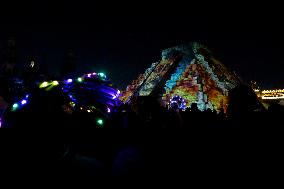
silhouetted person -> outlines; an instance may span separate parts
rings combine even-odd
[[[205,113],[210,114],[208,115],[212,114],[212,110],[209,108],[208,107],[205,111]]]
[[[191,106],[191,112],[195,113],[199,113],[200,111],[198,108],[197,103],[192,103]]]
[[[229,92],[229,104],[227,112],[228,112],[228,115],[231,120],[233,125],[239,127],[243,127],[248,126],[247,128],[254,126],[256,120],[255,115],[256,115],[256,111],[263,109],[256,95],[253,90],[249,87],[244,85],[240,85],[233,89]]]
[[[233,89],[229,92],[229,100],[228,113],[233,116],[236,115],[241,115],[252,112],[256,110],[261,106],[255,93],[249,87],[242,85],[240,85]]]

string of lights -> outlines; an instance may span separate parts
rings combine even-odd
[[[69,102],[62,106],[64,112],[73,114],[75,111],[84,112],[89,114],[92,113],[95,115],[102,115],[100,116],[96,116],[95,119],[96,124],[98,127],[102,127],[109,114],[114,110],[116,105],[121,105],[119,98],[120,94],[119,90],[114,88],[112,84],[104,73],[97,73],[89,73],[79,77],[75,78],[69,78],[65,80],[61,81],[53,80],[40,82],[38,86],[40,90],[43,90],[47,92],[51,90],[55,87],[59,87],[65,96],[69,97]],[[14,112],[18,110],[27,105],[29,101],[29,96],[32,94],[28,94],[19,101],[15,102],[11,107],[11,111]]]
[[[177,108],[183,111],[185,111],[187,107],[186,104],[187,106],[185,99],[180,96],[176,95],[172,97],[169,103],[170,107],[170,108],[175,109]]]
[[[257,94],[257,96],[260,98],[264,100],[273,100],[284,99],[284,89],[280,89],[268,90],[260,90],[258,89],[253,91]]]

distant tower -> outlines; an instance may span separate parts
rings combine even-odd
[[[76,62],[76,58],[73,51],[69,51],[67,54],[67,55],[64,60],[64,61],[61,66],[60,73],[62,78],[64,78],[73,77],[76,73],[77,67]]]
[[[4,76],[8,76],[9,77],[14,76],[16,75],[17,63],[17,54],[16,50],[15,39],[14,38],[10,38],[5,45],[3,51],[2,57],[1,72]]]

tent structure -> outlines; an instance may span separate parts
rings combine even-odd
[[[140,74],[138,78],[132,82],[122,94],[120,98],[124,103],[130,103],[138,96],[150,96],[159,98],[162,104],[167,107],[175,106],[181,109],[185,109],[195,103],[201,111],[208,109],[219,111],[227,109],[228,92],[241,82],[237,76],[214,57],[211,51],[206,47],[198,43],[194,42],[188,44],[176,46],[162,51],[162,55],[161,60],[153,64],[146,70],[144,74]]]

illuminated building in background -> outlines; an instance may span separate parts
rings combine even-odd
[[[257,96],[263,100],[284,100],[284,89],[273,89],[275,90],[270,90],[254,91],[258,94],[260,94]]]
[[[280,100],[284,99],[284,89],[279,89],[267,90],[263,90],[259,87],[255,81],[251,81],[251,87],[254,91],[259,99],[264,100]]]
[[[209,109],[218,111],[227,109],[228,95],[229,91],[240,84],[240,79],[222,63],[216,59],[208,48],[198,43],[192,43],[185,45],[181,45],[162,51],[162,56],[161,60],[151,65],[151,67],[146,70],[144,74],[139,75],[138,79],[134,80],[121,95],[121,100],[127,103],[131,103],[133,97],[140,96],[147,96],[158,97],[164,106],[178,106],[182,110],[189,107],[193,104],[197,104],[199,110],[203,111],[204,110]],[[174,98],[180,99],[182,103],[180,103],[176,100]]]
[[[284,100],[284,89],[279,89],[265,90],[260,88],[255,81],[251,81],[251,87],[254,91],[257,96],[260,100],[260,101],[264,102]]]
[[[279,89],[267,90],[263,90],[258,87],[259,88],[253,88],[253,89],[259,100],[266,109],[268,109],[270,105],[277,103],[278,104],[283,103],[284,99],[284,89]]]

